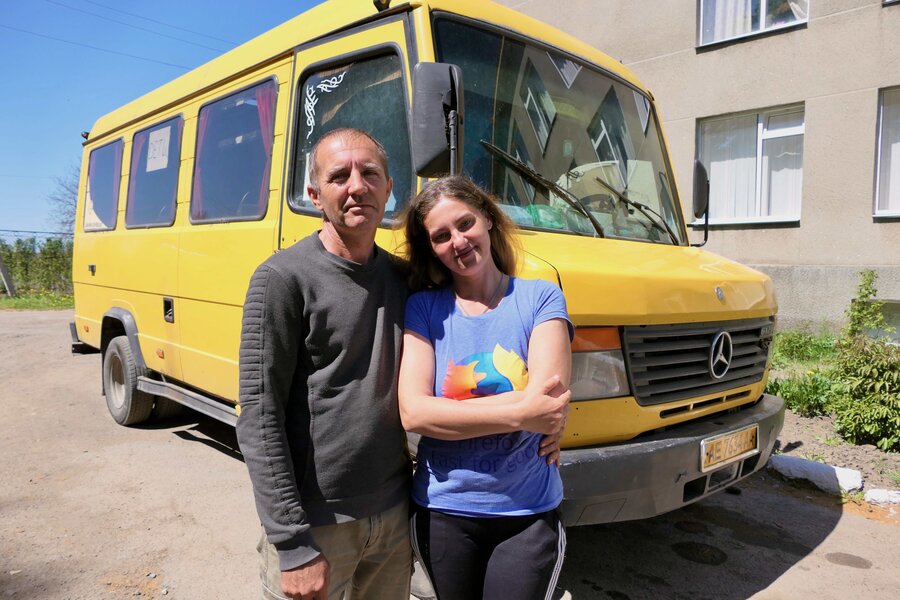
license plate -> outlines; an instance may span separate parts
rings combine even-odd
[[[701,460],[701,471],[706,472],[755,454],[759,452],[758,443],[758,425],[754,424],[740,430],[702,440],[700,448]]]

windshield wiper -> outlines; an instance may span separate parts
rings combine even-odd
[[[593,215],[567,190],[556,183],[549,180],[519,159],[491,143],[483,139],[479,142],[495,156],[501,159],[506,165],[531,182],[537,185],[546,192],[553,192],[561,199],[587,218],[595,230],[597,236],[602,238],[606,237],[602,227]],[[576,231],[573,233],[582,233]]]
[[[640,202],[628,198],[625,193],[616,189],[599,177],[593,178],[606,189],[615,195],[616,199],[639,210],[648,220],[650,224],[669,236],[674,245],[680,245],[680,241],[662,216],[650,207]]]

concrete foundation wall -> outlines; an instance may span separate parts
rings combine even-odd
[[[850,266],[815,266],[807,265],[791,266],[764,264],[749,265],[767,274],[772,278],[779,304],[778,329],[790,329],[807,326],[814,332],[824,326],[835,333],[846,323],[845,313],[855,295],[859,280],[859,272],[869,267],[864,265]],[[873,268],[879,275],[876,285],[879,299],[891,300],[900,303],[900,267]]]

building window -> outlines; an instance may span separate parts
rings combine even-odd
[[[132,145],[132,152],[125,220],[126,227],[171,226],[175,218],[176,200],[180,158],[180,145],[183,120],[180,116],[134,134]]]
[[[624,189],[628,180],[628,163],[636,154],[633,147],[632,136],[628,130],[626,119],[615,88],[610,88],[588,126],[588,132],[598,160],[602,165],[615,165],[616,171],[603,171],[608,174],[615,172],[619,174],[608,181],[617,189]],[[646,103],[646,99],[639,95],[635,95],[636,105],[638,109],[638,115],[641,119],[641,127],[644,128],[644,118],[641,112],[642,108],[649,117],[649,107]]]
[[[199,112],[190,214],[192,223],[260,219],[265,215],[269,197],[269,185],[274,127],[274,113],[276,98],[276,84],[272,79],[204,106]]]
[[[120,182],[123,141],[121,139],[91,151],[89,159],[83,226],[85,231],[98,231],[114,229],[116,225]]]
[[[804,112],[803,106],[792,106],[763,112],[712,118],[698,123],[698,156],[708,171],[710,180],[710,220],[714,222],[792,221],[799,220],[802,189],[803,160]]]
[[[876,172],[876,215],[900,215],[900,88],[895,88],[888,90],[883,90],[880,95],[878,153]]]
[[[699,30],[700,46],[758,34],[807,22],[808,18],[809,0],[700,0],[699,15],[700,19]]]
[[[542,79],[531,61],[527,59],[523,83],[519,90],[520,96],[541,147],[542,152],[546,150],[548,139],[557,111],[552,99]]]

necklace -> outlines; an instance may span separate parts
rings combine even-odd
[[[479,316],[489,311],[493,307],[494,303],[503,287],[503,284],[507,277],[505,274],[501,274],[501,277],[495,290],[489,301],[486,304],[484,309],[478,315],[472,314],[465,310],[461,302],[462,298],[457,294],[455,294],[456,298],[456,303],[462,313],[468,317]]]

